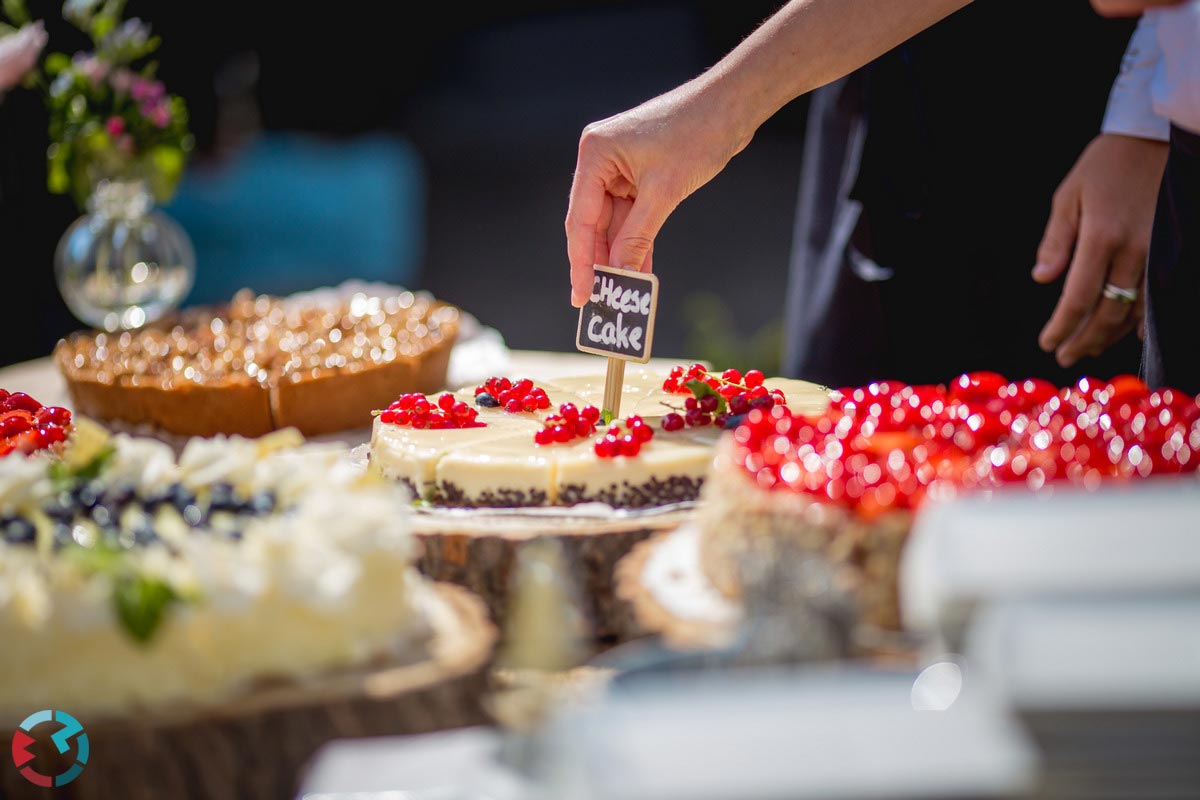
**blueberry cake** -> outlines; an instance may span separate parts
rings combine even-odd
[[[421,598],[425,584],[412,567],[417,549],[408,532],[405,494],[349,464],[340,449],[301,443],[294,432],[278,432],[259,439],[236,437],[191,440],[178,459],[167,445],[152,439],[107,434],[79,419],[71,444],[60,460],[0,458],[0,640],[10,644],[0,649],[0,714],[42,707],[65,707],[78,714],[116,714],[171,705],[222,702],[259,680],[301,678],[376,658],[421,653],[427,633]]]

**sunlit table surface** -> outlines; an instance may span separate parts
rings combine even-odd
[[[546,380],[567,375],[591,373],[603,373],[606,367],[606,358],[575,352],[563,352],[520,350],[507,350],[506,358],[496,365],[492,374]],[[64,380],[51,359],[47,357],[0,368],[0,387],[12,391],[24,391],[45,405],[62,405],[71,407]],[[680,360],[653,359],[645,366],[655,369],[668,369]],[[631,363],[628,368],[633,369],[641,365]]]

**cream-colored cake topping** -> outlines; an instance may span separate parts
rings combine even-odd
[[[424,584],[413,568],[417,548],[408,531],[407,497],[392,484],[362,475],[337,448],[317,445],[290,447],[238,438],[192,441],[176,463],[154,442],[117,435],[115,450],[99,480],[85,485],[128,486],[143,494],[171,486],[193,486],[212,500],[220,484],[243,498],[270,491],[274,510],[238,517],[231,511],[213,510],[208,521],[190,526],[170,501],[160,501],[153,513],[157,534],[149,541],[104,538],[98,525],[76,518],[74,541],[57,539],[47,515],[33,510],[53,500],[46,468],[14,459],[0,460],[0,517],[30,513],[38,526],[36,543],[0,543],[0,640],[14,645],[0,648],[0,714],[27,712],[29,708],[62,706],[82,714],[120,713],[168,705],[220,702],[259,679],[298,678],[418,646],[427,632],[416,602]],[[120,603],[122,587],[146,586],[173,596],[152,634],[138,641]],[[122,520],[143,519],[131,504]],[[221,520],[235,519],[237,531]]]
[[[566,505],[594,501],[637,507],[694,499],[711,464],[713,447],[724,431],[712,424],[667,432],[661,424],[666,413],[682,413],[688,396],[663,390],[665,374],[647,369],[629,369],[625,376],[620,417],[639,416],[654,429],[654,438],[644,444],[638,456],[598,457],[593,445],[606,428],[600,424],[595,435],[564,443],[538,444],[533,439],[547,415],[556,413],[563,403],[601,406],[604,390],[604,375],[565,377],[535,384],[546,392],[552,406],[544,411],[510,413],[499,407],[478,406],[473,388],[458,391],[455,397],[477,409],[481,428],[422,430],[375,420],[370,457],[374,468],[386,476],[406,483],[424,499],[451,506],[495,506]],[[800,381],[773,379],[768,388],[779,388],[802,409],[829,403],[825,389]]]

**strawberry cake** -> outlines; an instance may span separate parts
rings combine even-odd
[[[714,447],[725,429],[734,427],[754,409],[786,408],[814,413],[828,404],[828,392],[812,383],[766,378],[759,371],[715,373],[698,364],[666,371],[630,370],[624,380],[620,419],[607,419],[601,407],[604,388],[604,374],[562,378],[538,384],[528,379],[493,378],[476,388],[438,395],[404,394],[375,417],[369,462],[380,474],[404,484],[418,498],[437,505],[468,507],[523,507],[601,502],[616,507],[640,508],[696,499],[711,464]]]
[[[818,414],[798,414],[784,407],[752,411],[734,433],[720,444],[700,515],[702,568],[713,584],[727,596],[741,597],[742,570],[788,546],[826,554],[856,594],[864,620],[882,628],[899,627],[896,592],[899,556],[915,515],[927,501],[965,491],[983,491],[1011,484],[1042,492],[1064,482],[1094,489],[1107,481],[1195,471],[1200,464],[1200,405],[1197,398],[1168,389],[1152,392],[1133,375],[1107,381],[1085,378],[1064,390],[1038,379],[1011,382],[996,373],[979,372],[960,376],[948,386],[912,386],[886,381],[836,392],[828,410]]]
[[[12,454],[29,454],[41,452],[54,452],[60,449],[72,430],[72,413],[67,409],[55,406],[46,406],[24,392],[10,392],[0,387],[0,458]]]

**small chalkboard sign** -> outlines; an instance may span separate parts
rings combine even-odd
[[[658,278],[651,274],[598,266],[594,266],[595,274],[592,293],[587,303],[581,308],[577,333],[577,348],[581,351],[623,360],[645,363],[650,359],[658,295]]]

